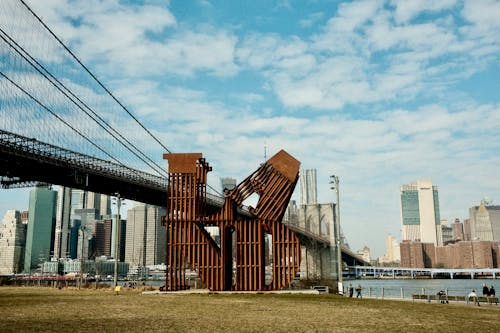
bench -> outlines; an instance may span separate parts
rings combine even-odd
[[[327,286],[313,286],[310,288],[316,290],[320,293],[329,293],[329,287]]]
[[[493,304],[494,302],[497,306],[499,302],[499,301],[498,297],[480,296],[477,297],[478,302],[483,303]]]
[[[412,297],[413,300],[427,300],[428,302],[435,301],[444,301],[452,300],[451,298],[454,296],[428,294],[413,294]]]

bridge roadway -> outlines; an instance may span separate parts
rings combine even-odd
[[[329,238],[319,235],[310,232],[305,229],[294,224],[291,224],[284,221],[288,228],[289,228],[297,234],[302,244],[308,244],[312,241],[317,243],[326,248],[330,246],[330,242]],[[342,244],[341,247],[342,257],[342,261],[349,265],[360,267],[369,266],[369,263],[363,260],[359,255],[355,253],[348,247]]]
[[[159,206],[165,206],[167,199],[167,178],[158,176],[122,165],[83,154],[0,129],[0,186],[4,188],[14,187],[20,184],[39,182],[64,186],[114,196],[118,193],[123,198]],[[304,244],[312,240],[326,247],[330,246],[329,239],[316,235],[291,224],[287,224],[293,231],[297,233]],[[215,195],[207,193],[207,209],[209,213],[219,210],[224,203],[224,199]],[[365,265],[363,261],[347,247],[342,246],[342,259],[349,264]],[[239,214],[250,216],[246,210],[240,209]]]
[[[0,185],[5,188],[21,183],[40,182],[65,186],[114,196],[118,193],[124,198],[159,206],[165,206],[167,199],[167,178],[158,176],[122,165],[83,154],[6,131],[0,129],[0,177]],[[207,193],[208,208],[220,208],[224,202],[223,198]]]

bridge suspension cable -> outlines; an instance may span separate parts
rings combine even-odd
[[[52,74],[48,69],[39,62],[28,52],[14,40],[0,27],[0,38],[8,45],[34,69],[67,98],[81,111],[83,112],[107,132],[124,147],[154,170],[161,175],[165,175],[165,171],[161,167],[126,138],[104,119],[100,116],[89,106],[84,102],[72,91]],[[84,136],[73,127],[59,117],[56,118],[62,122],[80,135],[84,137],[90,142],[89,138]],[[44,105],[28,93],[17,84],[14,85],[39,104]],[[13,80],[2,74],[10,82],[14,84]],[[48,110],[48,107],[43,106],[43,109]],[[108,152],[106,155],[111,156]],[[99,149],[103,152],[105,150]],[[55,114],[51,112],[54,116]]]
[[[125,166],[118,160],[101,147],[95,143],[89,138],[82,133],[77,129],[67,122],[54,112],[42,103],[36,98],[23,88],[13,81],[4,73],[0,70],[0,76],[5,79],[27,96],[31,99],[37,104],[56,118],[70,128],[76,133],[86,140],[93,146],[110,158],[119,164]]]
[[[2,57],[0,81],[0,114],[0,128],[5,127],[10,131],[19,131],[31,137],[49,137],[46,141],[91,155],[95,154],[92,149],[118,163],[136,168],[140,165],[129,162],[132,157],[164,178],[166,171],[159,161],[156,145],[150,145],[147,138],[153,139],[164,152],[172,153],[152,131],[147,128],[102,82],[28,5],[24,0],[1,0],[0,5],[0,57]],[[207,184],[207,188],[220,195],[219,191]],[[50,117],[54,117],[59,120],[55,123]],[[93,122],[88,122],[89,117]],[[140,134],[146,132],[146,136]]]
[[[155,136],[121,103],[101,81],[94,75],[66,45],[41,19],[25,2],[24,0],[20,0],[21,2],[31,13],[43,26],[58,42],[73,58],[74,60],[78,62],[81,66],[104,90],[129,116],[151,136],[160,146],[168,152],[171,153],[171,151]]]

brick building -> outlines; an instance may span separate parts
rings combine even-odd
[[[401,267],[426,268],[500,268],[500,242],[496,241],[463,241],[441,247],[436,247],[431,243],[426,243],[406,241],[400,244],[401,256]]]

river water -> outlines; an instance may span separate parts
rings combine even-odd
[[[363,287],[362,294],[364,296],[380,298],[412,298],[412,294],[435,294],[441,290],[447,290],[448,295],[465,296],[474,288],[478,295],[482,295],[482,287],[484,282],[489,287],[494,286],[496,291],[500,284],[500,279],[486,279],[371,279],[364,279],[360,280],[344,280],[344,294],[346,294],[350,283],[355,287],[359,284]]]

